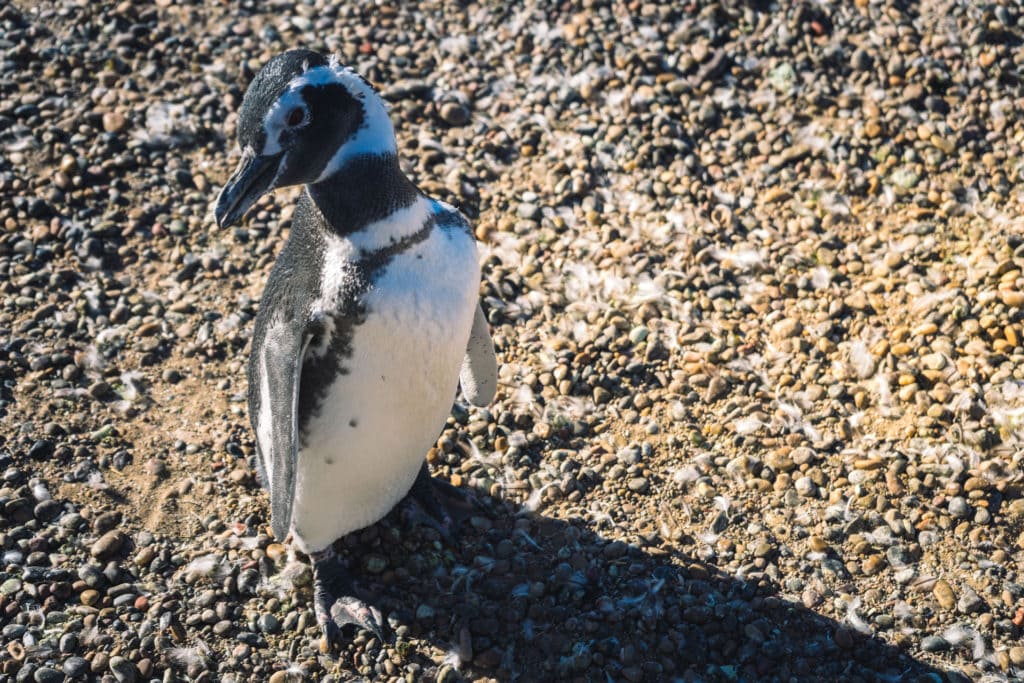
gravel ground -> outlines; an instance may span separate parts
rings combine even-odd
[[[1024,223],[1023,13],[1020,4],[957,1],[675,2],[425,3],[399,9],[316,0],[202,6],[189,2],[15,2],[0,9],[0,681],[270,681],[371,679],[385,681],[998,681],[1024,678]],[[425,190],[470,214],[486,254],[482,290],[502,365],[499,397],[486,411],[459,405],[429,458],[435,475],[475,489],[492,513],[472,518],[459,548],[389,518],[342,543],[360,578],[371,586],[396,635],[389,644],[360,633],[335,656],[321,653],[305,565],[269,536],[267,498],[253,480],[254,445],[244,408],[244,367],[259,292],[288,227],[293,192],[266,199],[238,229],[216,230],[210,204],[234,163],[233,126],[246,82],[272,54],[297,45],[334,52],[378,85],[390,101],[408,172]]]

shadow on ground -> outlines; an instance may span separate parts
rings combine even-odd
[[[600,536],[580,521],[564,521],[536,515],[508,502],[499,502],[492,519],[474,518],[464,531],[458,548],[442,544],[432,529],[402,527],[395,515],[342,543],[358,581],[368,588],[383,612],[398,618],[400,650],[430,676],[451,680],[443,669],[457,665],[459,675],[471,680],[484,675],[505,681],[943,681],[950,675],[904,654],[899,649],[778,596],[778,587],[765,576],[740,579],[726,575],[705,562],[659,547],[642,548]],[[423,649],[448,650],[448,664],[439,666]],[[389,568],[376,574],[367,570],[383,557]]]

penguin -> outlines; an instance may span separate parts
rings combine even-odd
[[[496,390],[497,364],[488,325],[479,301],[480,267],[475,239],[467,219],[450,205],[427,196],[401,171],[394,130],[384,101],[366,80],[333,57],[298,48],[271,58],[249,84],[239,111],[236,131],[242,159],[216,199],[214,218],[221,229],[236,222],[265,194],[287,186],[303,185],[287,238],[267,280],[255,322],[248,368],[248,407],[257,445],[259,474],[270,495],[272,533],[309,556],[313,570],[315,613],[328,646],[340,645],[341,629],[350,623],[384,637],[380,611],[359,597],[347,568],[333,550],[334,541],[378,521],[405,499],[414,515],[450,538],[469,495],[430,476],[424,458],[443,428],[459,386],[469,403],[488,405]]]

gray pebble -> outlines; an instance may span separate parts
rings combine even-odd
[[[62,683],[64,680],[64,674],[56,669],[47,666],[43,666],[36,670],[34,676],[35,683]]]
[[[948,510],[951,516],[958,519],[968,517],[970,513],[970,508],[965,499],[960,496],[955,496],[949,500],[948,506]]]
[[[72,656],[65,660],[62,667],[64,674],[72,678],[77,678],[85,675],[89,666],[88,661],[79,656]]]
[[[950,643],[942,637],[932,635],[934,636],[927,636],[921,640],[921,647],[924,652],[938,652],[948,650],[950,647]]]
[[[646,477],[632,477],[627,483],[628,488],[632,491],[639,493],[643,493],[647,491],[649,487],[649,483]]]
[[[258,626],[260,631],[264,633],[277,633],[280,629],[280,622],[277,617],[271,614],[262,614],[258,620]]]
[[[115,656],[110,658],[108,666],[111,672],[118,683],[134,683],[138,677],[138,672],[134,664],[128,659],[119,656]]]
[[[469,109],[458,102],[449,101],[441,104],[439,111],[440,117],[444,122],[454,126],[461,126],[466,124],[470,121],[471,115]]]

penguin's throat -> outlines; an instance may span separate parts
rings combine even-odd
[[[396,154],[381,154],[377,155],[365,155],[354,158],[332,175],[320,181],[306,186],[308,193],[324,219],[326,228],[335,234],[348,235],[376,222],[413,203],[419,194],[418,188],[402,173]]]

